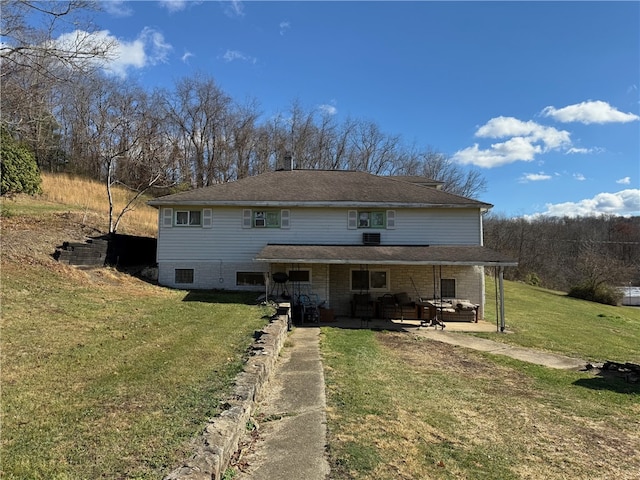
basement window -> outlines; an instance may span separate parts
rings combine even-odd
[[[265,286],[265,273],[261,272],[236,272],[236,286]]]
[[[175,269],[175,284],[194,284],[194,269]]]

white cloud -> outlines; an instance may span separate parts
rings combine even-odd
[[[280,34],[282,37],[285,33],[291,26],[289,21],[283,21],[279,23]]]
[[[167,10],[172,13],[184,10],[189,2],[186,0],[158,0],[161,6]]]
[[[102,7],[109,14],[116,17],[127,17],[133,15],[133,10],[128,6],[124,0],[109,0],[107,1],[103,1],[100,3]]]
[[[581,148],[575,147],[571,147],[565,152],[568,154],[585,154],[592,153],[596,150],[594,149]]]
[[[540,153],[540,148],[522,140],[512,139],[509,144],[493,144],[490,149],[480,150],[478,144],[456,152],[452,157],[453,161],[463,164],[475,165],[481,167],[490,168],[504,165],[519,161],[532,161],[536,153]]]
[[[181,58],[182,62],[184,63],[188,63],[188,59],[194,56],[194,54],[188,51],[185,51],[185,52]]]
[[[576,202],[568,202],[556,204],[545,204],[546,211],[527,217],[532,218],[543,216],[573,217],[582,216],[598,216],[604,214],[622,216],[635,216],[640,215],[640,189],[628,189],[613,193],[600,193],[590,199],[586,199]]]
[[[125,76],[127,71],[130,67],[140,68],[161,63],[166,62],[168,54],[172,50],[172,46],[165,42],[164,36],[160,33],[150,28],[145,28],[133,42],[126,42],[120,41],[118,49],[120,54],[117,60],[107,65],[107,69],[113,71],[116,75]]]
[[[338,112],[336,107],[332,105],[328,104],[321,104],[323,105],[319,105],[318,109],[324,114],[329,115],[334,115]]]
[[[544,126],[532,121],[524,122],[512,117],[501,117],[491,119],[488,123],[478,129],[475,135],[477,137],[492,138],[521,137],[532,142],[542,142],[546,150],[557,148],[565,144],[570,144],[570,134],[566,131]]]
[[[239,51],[235,50],[227,50],[222,57],[226,62],[231,62],[237,60],[245,61],[250,63],[255,64],[257,60],[256,58],[245,54]]]
[[[631,180],[629,176],[622,178],[616,181],[616,183],[625,185],[629,185],[631,182]]]
[[[240,17],[244,16],[244,6],[242,1],[238,0],[233,0],[229,1],[225,0],[222,2],[224,9],[224,13],[229,17]]]
[[[588,101],[571,105],[558,109],[552,106],[547,106],[542,110],[541,115],[546,117],[550,117],[560,122],[579,122],[585,124],[625,123],[640,120],[640,116],[630,113],[621,112],[604,101]]]
[[[585,181],[586,179],[586,177],[581,173],[574,173],[573,176],[575,180],[580,181]]]
[[[553,177],[552,176],[544,173],[545,172],[542,172],[538,173],[525,173],[519,180],[520,183],[525,183],[539,181],[544,181],[549,180]]]
[[[534,160],[536,155],[571,146],[570,134],[566,131],[544,126],[531,121],[525,122],[512,117],[505,117],[501,116],[493,119],[477,129],[475,136],[483,138],[510,138],[504,142],[492,144],[489,149],[481,150],[478,144],[456,152],[451,158],[455,161],[462,164],[471,164],[482,167],[490,168],[520,161],[530,162]]]
[[[136,39],[130,42],[121,40],[115,37],[107,30],[90,33],[78,30],[61,35],[55,42],[63,48],[70,48],[74,45],[82,44],[86,45],[112,44],[112,49],[109,59],[92,58],[89,61],[101,67],[105,72],[122,78],[126,77],[129,70],[133,68],[142,68],[162,62],[165,62],[172,47],[166,43],[162,34],[150,28],[145,28]]]

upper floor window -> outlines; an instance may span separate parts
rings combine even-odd
[[[385,211],[358,211],[358,228],[385,228]]]
[[[347,225],[348,229],[357,229],[361,228],[368,229],[395,229],[396,225],[396,214],[395,210],[348,210],[347,215]]]
[[[279,228],[286,229],[290,228],[290,211],[286,209],[282,210],[277,210],[273,209],[267,210],[262,209],[258,210],[244,209],[242,213],[242,228]]]
[[[175,226],[181,227],[188,226],[197,226],[203,228],[212,228],[213,224],[213,210],[210,208],[206,208],[199,210],[175,209],[171,207],[165,207],[161,209],[160,216],[160,228],[164,229],[171,228]]]
[[[178,210],[176,213],[176,219],[175,224],[178,226],[201,226],[202,222],[200,210],[196,210],[182,211]]]
[[[276,228],[280,227],[280,211],[254,211],[253,226],[256,227],[261,227]]]

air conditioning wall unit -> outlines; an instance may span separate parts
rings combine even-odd
[[[363,244],[366,245],[380,245],[381,241],[381,234],[379,233],[363,233]]]

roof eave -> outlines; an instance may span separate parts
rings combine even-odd
[[[411,208],[478,208],[484,211],[488,210],[494,206],[490,204],[480,203],[445,204],[437,203],[413,203],[391,202],[369,202],[341,201],[335,202],[319,201],[315,202],[293,201],[226,201],[196,200],[174,201],[152,200],[146,203],[153,207],[174,206],[235,207],[285,207],[330,208]]]

